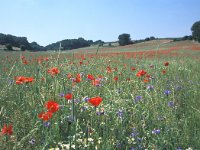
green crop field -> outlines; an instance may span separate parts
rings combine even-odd
[[[142,150],[146,149],[151,150],[162,150],[191,149],[196,150],[200,148],[200,71],[200,44],[190,41],[185,41],[175,42],[163,40],[154,40],[156,41],[147,42],[124,46],[104,47],[93,47],[68,51],[28,52],[13,51],[13,52],[0,51],[0,126],[1,130],[0,141],[0,150],[43,150],[50,149],[111,150],[115,149],[120,150]]]

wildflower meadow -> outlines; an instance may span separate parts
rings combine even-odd
[[[0,127],[1,131],[0,136],[0,150],[51,150],[55,149],[98,150],[177,150],[191,149],[196,150],[200,149],[200,70],[200,45],[191,41],[172,42],[161,46],[157,44],[143,45],[129,46],[94,50],[81,49],[67,52],[26,52],[28,51],[1,52],[0,59]]]

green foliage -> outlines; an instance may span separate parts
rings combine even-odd
[[[193,39],[199,42],[200,42],[200,21],[198,21],[194,23],[191,28],[192,32]]]
[[[14,50],[13,49],[11,44],[6,44],[5,48],[6,46],[6,50],[10,51]]]
[[[0,59],[4,62],[0,64],[1,73],[0,92],[0,131],[5,124],[13,124],[13,134],[10,136],[4,135],[0,135],[0,149],[4,150],[19,149],[35,150],[55,148],[60,146],[67,147],[59,149],[78,149],[85,150],[90,149],[107,150],[129,150],[133,148],[138,149],[161,149],[172,150],[180,148],[185,150],[190,147],[193,149],[199,149],[200,145],[200,111],[198,107],[200,103],[199,99],[200,95],[200,76],[197,71],[200,67],[196,60],[186,57],[171,57],[144,59],[140,57],[127,58],[123,56],[101,57],[93,55],[93,58],[86,55],[82,65],[78,65],[80,61],[79,57],[64,53],[58,64],[57,56],[52,53],[18,53],[8,55],[8,52],[3,52]],[[37,117],[39,113],[48,111],[44,103],[50,100],[55,100],[59,105],[59,111],[55,112],[49,121],[44,122]],[[34,77],[34,81],[30,83],[26,83],[17,85],[15,81],[15,76],[21,76]],[[100,95],[104,99],[99,106],[94,107],[85,99]],[[102,75],[101,81],[102,85],[98,86],[93,86],[92,81],[87,79],[87,74],[92,74],[97,80],[99,75]],[[147,76],[139,77],[135,76],[140,69],[144,69],[151,76],[148,83],[142,82]],[[67,73],[71,73],[73,78],[80,73],[82,74],[82,81],[73,85],[73,80],[66,77]],[[49,75],[47,70],[53,67],[59,68],[60,73],[53,76]],[[60,93],[66,94],[73,91],[73,100],[66,100]],[[26,65],[21,62],[21,54],[23,54],[23,58],[32,62]],[[46,56],[50,60],[37,63],[38,58],[45,58]],[[108,73],[106,67],[111,66],[112,73]],[[112,79],[116,76],[120,77],[117,82]],[[169,62],[169,66],[164,65],[165,61]],[[166,74],[161,74],[162,70],[166,70]],[[165,92],[166,90],[171,91],[166,96]],[[130,67],[136,67],[135,71],[131,70]],[[9,69],[4,71],[5,67]],[[87,65],[83,65],[86,61]],[[130,77],[130,80],[125,80]]]
[[[60,46],[60,42],[61,43],[63,50],[69,50],[83,47],[87,47],[91,45],[92,42],[93,44],[93,41],[91,40],[86,40],[83,38],[80,38],[76,39],[68,39],[64,40],[54,43],[50,44],[45,47],[46,50],[58,50]]]
[[[20,46],[21,51],[25,51],[26,49],[27,48],[23,45]]]
[[[32,42],[31,44],[30,42],[31,50],[32,51],[44,51],[46,49],[42,46],[41,46],[36,42]]]
[[[118,36],[118,38],[119,42],[118,40],[120,46],[129,45],[127,44],[132,44],[131,37],[130,39],[130,34],[127,34],[125,33]]]
[[[150,38],[148,36],[146,39],[145,37],[145,41],[150,41]]]
[[[19,46],[24,45],[27,49],[31,49],[30,44],[29,46],[29,42],[28,42],[26,37],[18,37],[11,35],[7,34],[9,35],[1,34],[0,32],[0,44],[3,45],[10,44],[15,47],[21,47]]]
[[[105,42],[101,40],[98,40],[92,43],[94,45],[104,46],[103,45]]]
[[[182,40],[192,40],[192,36],[190,36],[192,35],[188,36],[187,35],[183,37]]]
[[[151,35],[150,40],[155,40],[156,39],[153,35],[152,37]]]

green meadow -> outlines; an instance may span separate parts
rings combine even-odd
[[[51,149],[110,150],[142,150],[146,149],[151,150],[162,150],[191,149],[195,150],[200,149],[200,65],[200,44],[190,41],[185,41],[175,42],[162,40],[158,41],[140,43],[126,46],[100,47],[92,47],[64,52],[63,51],[39,52],[18,51],[8,52],[1,50],[0,54],[0,126],[1,130],[0,141],[0,150],[47,150]]]

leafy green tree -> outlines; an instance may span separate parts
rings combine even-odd
[[[199,42],[200,42],[200,21],[198,21],[194,23],[191,28],[192,32],[193,39]]]
[[[14,50],[13,49],[11,44],[6,44],[6,50],[10,51]]]
[[[21,51],[25,51],[26,49],[27,48],[23,45],[20,46]]]
[[[153,35],[152,37],[151,35],[150,40],[155,40],[156,39]]]
[[[119,41],[118,41],[120,46],[129,45],[127,44],[132,44],[131,37],[130,39],[130,34],[127,34],[125,33],[118,36]]]
[[[103,45],[105,42],[101,40],[98,40],[93,43],[95,45],[103,46]]]
[[[192,36],[191,35],[189,36],[185,35],[187,36],[182,37],[182,40],[192,40]]]
[[[146,39],[145,37],[145,41],[150,41],[150,38],[148,36]]]

